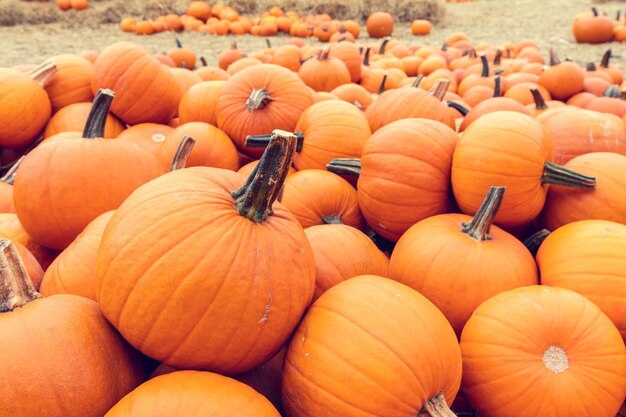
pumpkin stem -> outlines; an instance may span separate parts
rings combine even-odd
[[[361,170],[361,160],[353,158],[334,158],[331,162],[326,165],[327,170],[336,174],[344,175],[348,175],[356,177],[359,177]]]
[[[272,205],[280,194],[294,157],[296,140],[296,134],[280,130],[273,130],[272,138],[259,162],[242,187],[232,193],[237,210],[242,216],[256,223],[261,223],[266,220],[268,216],[272,215]]]
[[[489,68],[489,63],[487,58],[486,55],[482,54],[481,53],[480,57],[482,64],[482,70],[481,77],[485,77],[483,78],[489,77],[490,73]]]
[[[618,10],[616,14],[616,19],[614,20],[619,21],[621,18],[621,10]]]
[[[335,214],[331,216],[322,216],[322,220],[323,224],[344,224],[338,214]]]
[[[363,61],[363,65],[365,66],[369,66],[370,64],[370,54],[371,48],[367,47],[365,50]]]
[[[593,62],[589,62],[588,64],[587,62],[586,71],[588,72],[592,72],[597,70],[596,64]]]
[[[620,94],[619,98],[622,100],[626,100],[626,88],[620,92]]]
[[[201,56],[200,58],[201,64],[202,62],[203,67],[207,67],[208,65],[207,61],[205,57]]]
[[[614,84],[605,90],[604,97],[618,98],[620,97],[620,93],[619,86],[615,84]]]
[[[489,234],[492,225],[503,200],[506,187],[497,187],[491,186],[486,196],[476,213],[470,222],[466,222],[462,223],[461,230],[472,238],[479,241],[490,240],[491,238]]]
[[[494,57],[493,64],[496,65],[500,65],[504,50],[499,48],[496,53]]]
[[[24,155],[12,163],[12,165],[5,173],[0,179],[0,181],[4,182],[8,184],[13,185],[15,177],[16,172],[26,155]]]
[[[355,100],[352,103],[356,108],[362,111],[364,111],[365,108],[359,101]]]
[[[177,48],[182,48],[183,46],[179,38],[175,38],[175,41]]]
[[[412,87],[416,88],[419,87],[419,86],[425,77],[423,74],[419,74],[414,81],[411,86]]]
[[[443,101],[444,97],[448,90],[450,83],[451,82],[447,79],[441,79],[437,81],[437,82],[430,91],[430,93],[440,101]]]
[[[469,113],[469,109],[456,102],[449,100],[446,102],[449,107],[453,108],[459,112],[463,116],[465,116]]]
[[[386,83],[387,79],[387,74],[384,74],[381,83],[377,92],[378,95],[382,94],[385,90]]]
[[[172,162],[170,166],[170,172],[185,168],[187,164],[189,156],[196,142],[195,139],[188,136],[184,136],[179,145],[173,158]]]
[[[603,54],[603,56],[601,60],[600,65],[603,68],[608,68],[610,63],[610,60],[612,56],[612,51],[613,50],[609,49]]]
[[[107,89],[100,89],[94,98],[91,109],[86,122],[82,137],[86,139],[103,138],[105,131],[105,126],[110,107],[115,95],[114,91]]]
[[[549,50],[550,60],[550,66],[554,66],[560,64],[561,62],[558,56],[558,54],[554,48],[550,48]]]
[[[447,41],[443,43],[441,47],[441,51],[446,52],[448,49],[448,45]]]
[[[536,109],[541,110],[549,109],[543,97],[540,92],[537,88],[530,88],[530,91],[533,97],[535,103]]]
[[[265,38],[266,43],[267,47],[271,49],[272,47],[272,46],[271,42],[269,38]]]
[[[432,398],[427,401],[419,412],[417,417],[456,417],[455,413],[451,411],[447,404],[443,393],[439,393],[438,395]]]
[[[598,17],[599,15],[598,11],[596,7],[592,7],[591,9],[594,16],[594,17]]]
[[[260,135],[248,135],[246,138],[245,146],[252,147],[267,147],[273,136],[273,132],[272,134]],[[304,136],[302,132],[296,132],[293,134],[297,137],[296,148],[296,152],[301,152],[303,146]]]
[[[390,38],[388,37],[383,40],[379,49],[379,53],[380,55],[384,55],[385,53],[386,47],[390,40]]]
[[[477,52],[475,48],[471,48],[468,53],[469,57],[473,59],[477,58]]]
[[[330,48],[327,46],[325,46],[325,47],[321,49],[318,55],[317,59],[320,61],[328,60],[329,58]]]
[[[533,256],[537,256],[536,255],[539,249],[544,240],[548,237],[551,232],[547,229],[543,229],[536,232],[526,239],[523,243]]]
[[[494,92],[493,97],[500,97],[501,95],[501,78],[499,75],[494,78]]]
[[[10,312],[31,302],[42,297],[34,288],[25,266],[17,250],[11,241],[7,239],[0,239],[0,313]]]
[[[272,97],[269,92],[265,87],[260,89],[253,89],[249,97],[246,102],[246,107],[249,112],[256,110],[262,109],[268,105],[272,101]]]
[[[55,64],[51,62],[49,62],[40,65],[28,73],[29,76],[40,84],[40,86],[44,87],[48,81],[58,70]]]
[[[555,184],[569,187],[595,189],[596,187],[596,178],[594,177],[586,176],[575,172],[571,170],[548,161],[545,163],[544,168],[543,175],[541,180],[542,184]]]

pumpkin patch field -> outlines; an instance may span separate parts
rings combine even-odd
[[[624,2],[444,0],[252,1],[214,2],[183,0],[0,0],[0,182],[0,417],[626,417],[626,48]]]

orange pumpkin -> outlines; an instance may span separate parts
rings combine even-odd
[[[492,224],[505,193],[504,187],[492,187],[484,201],[474,217],[460,214],[445,214],[428,218],[412,226],[400,239],[394,249],[391,259],[389,277],[411,287],[434,303],[444,314],[459,337],[467,321],[478,306],[492,296],[511,289],[538,283],[537,268],[533,257],[523,244],[510,234]]]
[[[326,224],[307,227],[305,232],[313,250],[315,262],[316,274],[314,300],[318,298],[326,291],[341,282],[359,275],[374,275],[386,277],[389,271],[389,260],[385,254],[379,250],[370,238],[356,228],[341,224]]]
[[[192,49],[184,47],[178,38],[176,38],[176,47],[171,49],[167,52],[167,56],[173,60],[177,67],[186,69],[191,70],[195,70],[196,62],[197,58],[195,53]]]
[[[141,46],[127,42],[121,42],[109,46],[101,52],[94,66],[94,72],[92,82],[92,90],[94,94],[101,88],[108,88],[116,92],[116,98],[110,110],[126,123],[132,125],[146,122],[161,123],[166,123],[174,116],[181,95],[179,86],[169,69],[162,65]]]
[[[367,416],[371,417],[408,416],[450,417],[455,415],[448,409],[458,390],[461,377],[461,358],[458,344],[453,331],[440,311],[418,292],[394,281],[374,276],[360,276],[341,283],[324,293],[311,307],[292,338],[287,351],[283,373],[283,402],[288,415],[293,417],[316,416]]]
[[[223,70],[227,70],[229,66],[238,60],[243,58],[247,55],[238,47],[236,42],[233,42],[230,48],[225,49],[219,54],[218,59],[218,66]]]
[[[284,67],[292,71],[297,72],[301,65],[301,60],[300,51],[297,46],[293,45],[284,45],[278,48],[277,48],[272,58],[271,63],[277,65]]]
[[[295,328],[312,297],[314,286],[314,266],[312,252],[301,227],[291,213],[279,203],[274,203],[292,161],[296,138],[292,135],[278,130],[256,169],[246,183],[238,173],[211,168],[198,167],[178,170],[164,175],[140,188],[122,204],[107,227],[98,254],[96,296],[104,314],[130,343],[152,358],[174,367],[212,370],[227,374],[236,374],[248,371],[267,361],[280,349]],[[147,267],[171,262],[172,268]],[[240,296],[255,293],[253,298]]]
[[[217,118],[216,109],[221,90],[226,81],[205,81],[192,86],[183,96],[179,104],[178,113],[181,123],[196,122],[205,122],[213,125],[217,125]]]
[[[18,252],[9,240],[3,239],[0,243],[0,260],[3,266],[0,281],[0,312],[1,346],[5,368],[2,382],[11,389],[5,389],[0,397],[0,409],[8,415],[27,417],[40,416],[43,408],[50,417],[101,417],[120,399],[139,384],[144,377],[135,355],[106,321],[95,302],[84,298],[71,295],[61,295],[43,298],[34,289]],[[73,396],[66,396],[67,392],[72,392]]]
[[[563,417],[575,416],[586,417],[614,417],[623,401],[626,388],[626,352],[618,331],[610,321],[593,303],[570,290],[540,286],[531,286],[508,291],[489,299],[476,310],[464,329],[461,340],[461,349],[463,357],[463,392],[480,415],[484,417],[522,417],[540,416]]]
[[[129,141],[135,143],[147,151],[156,155],[162,144],[170,133],[175,129],[167,125],[149,123],[145,123],[130,127],[121,133],[117,139]]]
[[[205,22],[212,16],[212,11],[210,5],[204,1],[198,0],[194,0],[187,5],[187,10],[186,14],[195,18],[201,20]]]
[[[345,84],[338,87],[331,91],[331,93],[341,100],[345,101],[352,104],[361,110],[366,110],[369,105],[374,101],[371,95],[365,88],[358,84]]]
[[[270,64],[261,64],[247,68],[229,79],[222,88],[217,107],[217,124],[233,141],[239,150],[249,156],[257,157],[262,154],[263,150],[245,147],[246,136],[264,134],[278,128],[288,131],[294,131],[299,118],[303,111],[314,102],[306,86],[298,76],[289,70],[279,66]]]
[[[91,89],[91,81],[93,73],[93,64],[85,59],[75,55],[68,54],[55,56],[45,61],[44,64],[51,63],[56,66],[57,71],[46,83],[44,87],[50,99],[53,113],[70,104],[82,102],[90,102],[94,96]]]
[[[298,74],[305,84],[317,91],[330,91],[340,85],[350,83],[352,76],[345,63],[341,59],[330,57],[330,47],[325,47],[319,53],[316,58],[312,58],[303,63],[299,69]]]
[[[41,292],[45,297],[56,294],[74,294],[97,301],[95,294],[95,283],[97,255],[99,246],[106,227],[115,211],[110,211],[100,215],[90,223],[77,237],[52,263],[46,271],[41,284]]]
[[[556,184],[584,188],[595,188],[595,179],[578,174],[553,163],[554,145],[546,128],[530,116],[515,112],[494,112],[483,116],[472,123],[464,132],[455,149],[452,167],[452,186],[455,198],[461,210],[467,214],[475,214],[481,204],[485,194],[491,186],[506,186],[507,194],[495,219],[496,224],[503,227],[514,227],[529,223],[539,214],[543,207],[547,192],[547,184]]]
[[[431,30],[431,22],[427,20],[423,19],[416,19],[418,20],[414,20],[411,24],[411,33],[415,36],[422,36],[430,34]]]
[[[338,42],[330,48],[329,56],[333,58],[337,58],[344,62],[350,74],[352,83],[358,83],[361,78],[362,64],[359,48],[354,44],[350,42]]]
[[[17,244],[21,245],[33,255],[44,271],[48,268],[58,254],[58,252],[40,245],[34,241],[30,235],[25,231],[15,213],[0,213],[0,238],[8,239]]]
[[[295,173],[286,179],[282,202],[297,219],[303,228],[324,224],[344,224],[361,229],[365,226],[359,207],[356,190],[346,181],[333,173],[316,169],[307,169]]]
[[[178,371],[151,379],[140,386],[125,397],[107,413],[104,417],[127,417],[167,415],[173,417],[177,416],[200,415],[234,415],[242,417],[280,417],[279,413],[268,400],[247,385],[227,377],[212,373],[193,371]],[[163,400],[166,395],[167,401]]]
[[[144,183],[164,173],[156,158],[130,142],[118,140],[103,139],[105,122],[114,94],[109,90],[102,90],[96,96],[92,110],[82,135],[76,133],[75,137],[66,137],[62,135],[48,139],[28,154],[20,165],[14,187],[16,212],[24,228],[35,241],[50,248],[65,249],[89,223],[100,214],[116,208],[131,192]]]
[[[394,25],[394,20],[392,16],[388,13],[384,12],[375,12],[368,16],[366,23],[366,28],[368,35],[372,38],[381,38],[389,36],[393,33]]]
[[[539,84],[544,87],[550,92],[551,96],[559,100],[565,100],[577,93],[581,92],[584,87],[584,72],[578,65],[572,62],[560,62],[555,50],[550,49],[550,66],[540,76]]]
[[[517,112],[522,114],[531,115],[530,111],[523,105],[515,100],[505,97],[493,97],[479,103],[470,110],[464,118],[459,128],[459,131],[464,131],[473,122],[486,114],[487,114],[499,111],[506,111]]]
[[[592,44],[610,42],[613,38],[614,34],[614,26],[612,21],[609,17],[599,15],[597,9],[593,6],[591,15],[584,15],[576,18],[573,24],[573,32],[577,43],[590,43]]]
[[[62,108],[50,118],[43,133],[43,138],[48,138],[60,134],[68,132],[82,132],[92,107],[92,103],[74,103]],[[111,114],[108,114],[106,118],[105,127],[103,138],[114,138],[121,134],[125,129],[124,124]]]

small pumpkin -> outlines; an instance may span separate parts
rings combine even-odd
[[[346,84],[351,82],[352,76],[345,63],[340,59],[332,57],[330,54],[331,49],[328,47],[321,49],[316,58],[312,58],[303,63],[298,71],[298,74],[305,84],[317,91],[330,91],[342,84]]]
[[[381,38],[389,36],[393,33],[394,25],[394,19],[389,13],[385,12],[376,12],[369,15],[366,22],[366,28],[368,35],[372,38]]]
[[[584,87],[584,72],[578,65],[572,62],[561,62],[555,50],[550,48],[550,65],[540,76],[539,84],[547,89],[554,98],[563,101],[577,93],[581,92]]]
[[[593,6],[591,15],[586,14],[576,18],[573,24],[573,32],[577,43],[589,43],[593,44],[609,42],[613,39],[614,33],[614,26],[612,20],[608,17],[604,16],[600,16],[597,9]]]

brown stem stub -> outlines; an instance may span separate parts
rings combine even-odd
[[[536,232],[529,237],[523,242],[526,247],[531,253],[535,257],[538,252],[539,248],[545,239],[549,236],[551,232],[547,229],[543,229]]]
[[[250,112],[261,109],[267,106],[272,100],[272,98],[268,90],[264,88],[259,89],[253,89],[249,97],[246,102],[246,109]]]
[[[196,141],[192,138],[188,136],[184,136],[179,145],[173,158],[172,162],[170,166],[170,171],[173,171],[185,168],[187,164],[188,159]]]
[[[437,81],[437,82],[430,91],[430,93],[440,101],[443,101],[448,90],[450,83],[451,82],[447,79],[441,79]]]
[[[423,74],[418,74],[420,75],[417,75],[414,81],[411,86],[412,87],[416,88],[419,87],[419,86],[425,77]]]
[[[7,239],[0,239],[0,313],[10,312],[31,302],[42,297],[34,288],[25,266],[16,249],[12,242]]]
[[[87,139],[100,138],[104,137],[106,121],[108,116],[110,107],[115,96],[115,93],[109,89],[100,89],[93,100],[91,109],[86,122],[82,137]]]
[[[479,241],[490,240],[491,238],[489,233],[492,225],[503,200],[506,187],[492,187],[489,190],[486,196],[478,210],[470,222],[463,223],[461,228],[462,232]]]
[[[317,57],[318,60],[321,61],[327,60],[329,59],[330,47],[326,46],[325,47],[321,49]]]
[[[336,158],[326,165],[327,170],[336,174],[343,175],[348,175],[356,177],[360,177],[361,167],[361,160],[352,158]]]
[[[561,62],[555,49],[554,48],[550,48],[549,50],[550,58],[550,66],[554,66],[560,64]]]
[[[533,97],[535,104],[535,108],[539,110],[543,110],[548,109],[548,107],[543,97],[540,92],[537,88],[530,88],[531,93]]]
[[[322,220],[323,224],[344,224],[341,219],[340,215],[338,214],[333,214],[335,215],[327,216],[322,216]]]
[[[428,400],[424,405],[416,417],[456,417],[455,413],[451,411],[447,404],[443,393],[439,393],[438,395]]]
[[[610,63],[610,60],[612,56],[612,51],[613,50],[609,49],[603,54],[600,65],[603,68],[608,68]]]
[[[280,194],[282,187],[287,176],[294,157],[297,138],[295,134],[280,130],[273,130],[272,138],[259,162],[242,187],[232,193],[237,211],[244,217],[256,223],[263,223],[272,213],[272,206]]]
[[[40,65],[36,68],[29,72],[28,74],[32,79],[36,81],[43,87],[45,86],[48,81],[58,70],[57,66],[52,62],[47,62]]]

